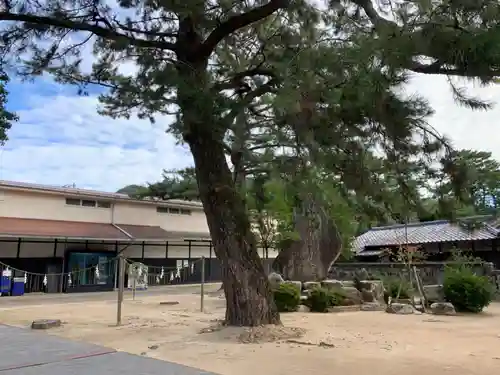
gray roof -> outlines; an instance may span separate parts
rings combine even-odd
[[[500,231],[494,227],[485,223],[478,229],[469,231],[457,223],[451,223],[445,220],[419,223],[410,223],[406,225],[406,231],[404,224],[380,227],[375,227],[356,238],[353,244],[353,250],[357,253],[363,252],[363,255],[368,255],[368,251],[363,251],[366,247],[389,246],[409,244],[423,244],[428,243],[451,242],[486,240],[497,238]]]

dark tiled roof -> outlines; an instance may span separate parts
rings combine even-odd
[[[353,250],[357,253],[362,252],[366,247],[379,246],[385,246],[409,244],[417,244],[447,242],[486,240],[496,238],[500,232],[499,230],[487,224],[483,224],[481,227],[470,232],[458,224],[443,220],[437,221],[418,223],[411,223],[406,226],[406,231],[404,224],[373,228],[356,238],[353,245]]]
[[[51,220],[31,219],[4,217],[0,217],[0,236],[38,237],[55,238],[68,238],[110,240],[127,240],[130,238],[110,224],[99,223]]]

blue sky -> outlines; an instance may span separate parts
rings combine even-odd
[[[163,169],[181,168],[192,164],[192,159],[186,147],[176,145],[174,138],[164,133],[171,121],[168,117],[162,118],[155,124],[133,118],[129,120],[121,119],[115,120],[98,115],[96,111],[98,104],[95,90],[87,97],[78,96],[75,87],[57,85],[47,78],[42,78],[33,83],[11,82],[8,87],[10,91],[8,107],[18,113],[20,120],[9,133],[10,139],[0,152],[0,179],[58,185],[74,184],[78,187],[114,191],[128,184],[159,180]],[[439,132],[451,138],[456,147],[491,151],[500,161],[500,149],[498,145],[500,138],[500,106],[488,112],[473,112],[455,105],[445,79],[437,76],[416,76],[406,90],[408,94],[417,93],[427,98],[437,112],[429,121]],[[500,86],[481,88],[468,84],[471,93],[493,101],[500,101]]]
[[[9,134],[9,140],[0,152],[0,179],[59,185],[75,183],[77,187],[114,191],[128,184],[158,181],[163,169],[181,168],[192,164],[191,157],[186,147],[176,145],[173,137],[164,133],[170,123],[170,118],[160,118],[156,124],[134,118],[130,120],[121,119],[115,120],[98,115],[96,110],[98,106],[97,97],[99,89],[90,90],[90,96],[78,96],[76,87],[56,84],[49,79],[39,79],[32,83],[25,83],[14,80],[8,84],[9,96],[8,108],[19,115],[20,121],[15,123]]]

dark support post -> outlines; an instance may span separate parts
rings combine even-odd
[[[169,245],[168,241],[166,241],[165,248],[165,257],[167,260],[168,256],[168,251]]]
[[[18,238],[17,247],[17,258],[20,258],[20,254],[21,248],[22,239],[20,238]]]
[[[57,251],[58,241],[57,237],[54,241],[53,256],[53,258],[56,258],[57,256]]]
[[[209,281],[211,277],[212,259],[212,243],[210,240],[209,245],[209,256],[208,269],[208,273]]]
[[[143,241],[142,244],[142,253],[141,258],[143,262],[145,258],[145,241]]]
[[[87,253],[89,249],[89,242],[87,239],[85,242],[85,249]]]
[[[188,262],[189,266],[191,262],[191,253],[192,241],[190,240],[188,240]]]
[[[118,258],[115,258],[114,263],[114,281],[113,283],[115,291],[118,287],[118,276],[119,262]],[[118,241],[115,241],[115,253],[117,257],[119,253],[118,246]]]

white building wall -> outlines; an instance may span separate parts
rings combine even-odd
[[[20,218],[105,223],[114,223],[122,224],[160,226],[175,238],[175,232],[187,232],[195,234],[199,233],[199,237],[204,238],[210,237],[205,214],[200,207],[186,208],[191,211],[191,215],[157,212],[156,204],[147,204],[131,201],[116,201],[113,208],[89,207],[66,205],[66,196],[57,194],[33,191],[22,191],[5,189],[0,191],[0,216]],[[54,257],[54,245],[52,240],[45,243],[30,243],[22,242],[20,256],[24,258],[33,257]],[[169,241],[168,252],[168,258],[187,259],[190,253],[186,241]],[[0,258],[17,257],[17,239],[12,242],[0,242]],[[193,243],[191,250],[191,258],[210,257],[209,243]],[[165,244],[145,247],[145,258],[165,258]],[[140,244],[133,244],[124,253],[126,257],[137,258],[142,257],[142,248]],[[80,247],[84,250],[84,245],[78,245],[71,243],[58,242],[56,256],[61,258],[68,248]],[[89,250],[116,251],[113,243],[106,244],[89,242]],[[273,258],[278,254],[269,249],[269,257]],[[265,257],[264,249],[258,249],[259,255]],[[88,196],[81,199],[94,199]],[[216,256],[212,248],[212,257]]]
[[[32,192],[26,192],[10,190],[6,190],[1,193],[2,197],[0,200],[0,216],[33,219],[92,222],[101,223],[111,223],[111,208],[86,207],[66,205],[66,197],[58,195],[43,194]]]

